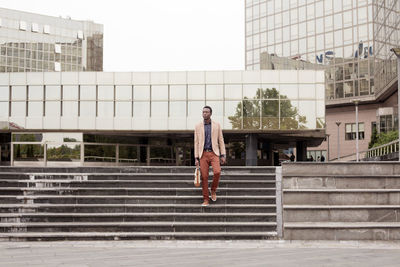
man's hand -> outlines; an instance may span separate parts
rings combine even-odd
[[[199,167],[199,160],[197,159],[195,159],[195,163],[196,167]]]
[[[222,165],[224,165],[226,162],[226,158],[225,157],[221,157],[220,160]]]

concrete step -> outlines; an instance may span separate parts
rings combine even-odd
[[[203,199],[202,195],[194,196],[179,196],[147,195],[137,196],[115,195],[99,196],[93,195],[89,196],[51,195],[41,195],[39,196],[0,196],[0,203],[6,204],[17,203],[24,203],[31,204],[38,203],[61,204],[140,204],[192,204],[201,203]],[[219,204],[275,204],[275,196],[218,196],[216,203]]]
[[[284,223],[284,235],[285,239],[296,240],[400,240],[400,222],[290,222]]]
[[[140,188],[102,187],[87,187],[83,188],[59,187],[48,188],[32,187],[4,187],[0,189],[0,195],[78,195],[151,195],[174,195],[178,196],[187,195],[193,195],[197,196],[201,195],[201,188],[189,187],[191,188]],[[276,195],[276,188],[257,188],[243,187],[241,188],[218,188],[217,192],[219,196],[263,196]]]
[[[72,204],[4,204],[0,205],[0,213],[37,212],[43,212],[80,213],[119,213],[123,212],[128,213],[140,213],[145,212],[149,213],[156,212],[176,212],[221,213],[264,213],[262,212],[272,213],[276,212],[276,204],[218,204],[212,203],[207,207],[201,207],[201,203],[196,204]]]
[[[239,232],[244,231],[249,232],[253,231],[258,232],[264,231],[267,232],[276,230],[276,222],[178,222],[174,221],[160,222],[144,222],[60,222],[28,223],[0,223],[0,232],[4,233],[11,232],[94,232],[209,232],[214,231],[219,232],[223,231],[230,232]]]
[[[158,187],[179,188],[190,187],[194,187],[192,180],[134,180],[130,181],[122,180],[90,180],[86,181],[66,180],[6,180],[0,180],[0,187],[105,187],[109,186],[116,187],[148,187],[153,188]],[[275,181],[247,180],[238,180],[230,181],[220,180],[219,187],[240,188],[245,186],[254,187],[275,187]],[[210,179],[209,184],[210,185],[212,181]]]
[[[71,173],[160,173],[164,172],[173,173],[189,173],[193,174],[195,167],[193,166],[189,167],[181,166],[143,166],[121,167],[51,167],[20,167],[0,166],[0,173],[6,172],[27,173],[46,173],[50,172]],[[268,166],[221,166],[222,172],[241,173],[265,173],[263,174],[271,173],[275,173],[276,168]]]
[[[285,205],[283,214],[284,218],[284,222],[303,222],[307,219],[307,222],[385,222],[400,222],[400,205],[335,205],[337,206],[329,205]]]
[[[0,173],[0,180],[19,180],[23,179],[36,180],[79,180],[77,181],[86,180],[164,180],[186,180],[184,179],[193,180],[193,173],[86,173],[46,173]],[[262,174],[264,173],[227,173],[221,172],[221,179],[226,180],[241,180],[245,179],[258,180],[275,180],[275,174],[273,173]],[[209,173],[209,179],[213,179],[213,173]]]
[[[283,185],[283,189],[324,189],[322,188],[331,189],[386,189],[384,188],[393,189],[400,189],[400,175],[395,174],[370,175],[344,175],[346,174],[338,175],[325,175],[314,173],[310,174],[301,176],[285,176],[282,183]]]
[[[277,239],[277,231],[259,232],[254,231],[248,232],[237,232],[213,231],[211,232],[111,232],[88,232],[84,233],[80,232],[51,232],[37,233],[33,232],[27,233],[0,233],[0,241],[49,241],[72,240],[189,240],[217,240],[217,239],[221,240],[243,239],[247,240],[252,239]]]
[[[283,201],[284,205],[296,204],[299,205],[396,205],[400,204],[400,189],[285,189],[283,192]]]
[[[168,213],[156,212],[154,213],[0,213],[0,222],[5,223],[18,223],[41,222],[113,222],[148,221],[168,221],[191,222],[225,222],[272,222],[276,221],[276,213],[173,213],[175,212]]]

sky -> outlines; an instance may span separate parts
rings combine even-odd
[[[104,54],[103,71],[164,71],[197,70],[244,70],[244,0],[114,0],[110,1],[88,0],[71,0],[65,1],[57,0],[0,0],[0,7],[59,17],[70,17],[75,20],[90,20],[104,25]]]

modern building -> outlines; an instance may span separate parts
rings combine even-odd
[[[0,8],[0,72],[31,72],[54,71],[103,71],[103,26],[90,21],[79,21],[68,18],[54,17],[13,10]]]
[[[348,156],[355,153],[356,144],[355,103],[359,106],[359,151],[367,150],[374,126],[380,131],[387,131],[396,128],[397,118],[397,73],[395,56],[390,52],[390,48],[400,46],[400,1],[368,0],[355,1],[339,0],[246,0],[245,6],[246,12],[245,20],[246,26],[246,70],[254,70],[272,67],[271,62],[276,69],[287,68],[289,64],[280,64],[278,60],[269,56],[293,59],[298,63],[289,63],[294,69],[311,68],[320,69],[321,65],[325,70],[326,100],[326,120],[327,140],[320,147],[311,149],[313,155],[329,154],[329,158],[333,160],[339,156]]]
[[[203,105],[210,105],[213,109],[213,119],[221,123],[227,147],[227,157],[229,165],[277,165],[282,158],[282,151],[292,147],[297,147],[297,160],[305,160],[307,147],[319,145],[325,137],[325,94],[324,71],[316,70],[265,70],[261,71],[199,71],[177,72],[48,72],[0,73],[0,124],[1,158],[4,164],[71,164],[80,165],[93,164],[148,165],[162,164],[191,165],[193,160],[193,130],[196,123],[200,123]]]

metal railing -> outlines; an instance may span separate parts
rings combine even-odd
[[[397,152],[399,152],[399,144],[400,138],[399,140],[395,140],[386,144],[372,148],[367,150],[365,154],[365,158],[379,157],[383,156]]]

